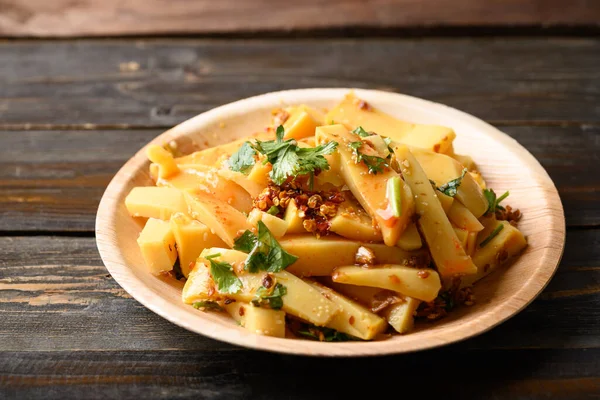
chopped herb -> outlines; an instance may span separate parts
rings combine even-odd
[[[401,182],[399,176],[395,176],[388,179],[387,184],[387,188],[386,195],[394,216],[395,217],[400,217],[402,213],[402,205],[401,186]]]
[[[192,306],[197,309],[202,309],[218,311],[223,311],[223,309],[217,302],[211,301],[206,300],[206,301],[193,302]]]
[[[392,140],[392,139],[388,137],[384,137],[383,140],[386,145],[387,145],[389,153],[388,158],[391,158],[392,154],[394,154],[394,151],[391,146]]]
[[[448,312],[452,310],[455,306],[455,302],[453,297],[450,291],[444,291],[439,294],[439,298],[443,300],[445,304],[445,305],[444,309]]]
[[[504,224],[500,224],[491,232],[489,236],[480,243],[479,247],[483,247],[489,243],[492,239],[498,235],[500,231],[504,228]]]
[[[250,253],[255,245],[256,241],[256,236],[251,231],[247,230],[241,235],[235,239],[233,248],[236,250],[241,251],[246,253]]]
[[[268,214],[273,215],[277,215],[279,212],[280,211],[278,207],[276,206],[271,206],[267,212]]]
[[[377,174],[378,173],[383,173],[384,168],[388,166],[386,159],[376,156],[370,156],[362,153],[360,150],[364,142],[360,141],[356,141],[348,144],[348,145],[353,151],[356,158],[356,163],[363,162],[367,166],[369,173]]]
[[[276,140],[263,142],[256,140],[255,149],[259,152],[267,157],[267,161],[272,164],[272,170],[270,173],[270,177],[276,185],[280,185],[289,177],[308,174],[310,179],[316,172],[329,169],[329,165],[324,155],[331,154],[337,146],[337,142],[332,142],[312,148],[301,148],[297,146],[297,142],[293,139],[283,140],[284,132],[283,126],[278,126],[276,133]]]
[[[483,193],[488,202],[488,208],[486,214],[492,213],[499,209],[500,210],[504,210],[504,206],[498,204],[509,196],[509,191],[507,191],[499,197],[497,199],[495,192],[491,189],[483,189]]]
[[[329,342],[333,342],[352,341],[357,339],[351,336],[346,334],[330,328],[320,327],[309,324],[303,324],[304,326],[302,329],[297,331],[296,333],[309,339],[313,340]]]
[[[368,132],[363,129],[362,126],[360,126],[350,132],[361,137],[364,137],[371,136]]]
[[[262,286],[258,289],[251,303],[255,306],[267,306],[275,310],[280,310],[283,306],[283,296],[287,294],[287,288],[283,285],[279,283],[276,283],[272,290]]]
[[[242,287],[242,283],[233,271],[232,265],[226,262],[216,261],[213,259],[222,255],[219,253],[204,257],[211,263],[210,272],[213,279],[217,285],[218,291],[221,293],[226,293],[230,294],[237,293]]]
[[[295,262],[299,258],[288,253],[284,250],[262,221],[258,221],[258,236],[249,231],[245,231],[239,238],[235,240],[234,249],[249,253],[245,263],[245,269],[252,273],[260,271],[279,272]],[[252,242],[252,247],[249,246]]]
[[[438,188],[439,191],[451,197],[455,197],[457,193],[457,190],[467,172],[467,171],[466,167],[462,172],[461,176],[446,183]]]
[[[255,149],[252,146],[250,142],[244,142],[242,146],[229,158],[228,163],[231,170],[247,174],[257,161],[255,159],[256,153]]]

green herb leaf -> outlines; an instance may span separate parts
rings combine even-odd
[[[328,342],[334,342],[353,341],[357,339],[349,335],[330,328],[320,327],[314,325],[308,324],[304,324],[303,330],[298,330],[296,333],[309,339],[314,340]]]
[[[274,310],[278,310],[282,308],[284,303],[282,297],[287,294],[287,288],[283,285],[279,283],[276,283],[272,290],[265,288],[267,287],[262,286],[258,289],[251,303],[256,306],[267,306]]]
[[[256,242],[256,235],[247,229],[242,235],[235,239],[233,248],[236,250],[241,251],[246,253],[250,253],[254,247]]]
[[[466,167],[462,172],[461,176],[446,183],[438,188],[439,191],[451,197],[455,197],[457,193],[457,190],[460,185],[462,181],[462,180],[467,172],[467,171]]]
[[[235,242],[234,249],[247,252],[248,256],[245,263],[245,269],[252,273],[255,273],[261,270],[271,272],[279,272],[295,262],[298,258],[284,250],[262,221],[258,221],[258,236],[249,231],[244,232]],[[252,242],[252,248],[249,247]]]
[[[361,127],[363,126],[360,126],[350,132],[361,137],[366,137],[371,135]]]
[[[192,306],[197,309],[202,309],[218,311],[223,311],[223,309],[217,302],[211,301],[206,300],[206,301],[193,302]]]
[[[500,210],[504,210],[504,207],[498,204],[509,196],[509,191],[507,191],[499,197],[497,199],[495,192],[491,189],[483,189],[483,193],[488,202],[488,211],[487,209],[486,214],[492,213],[499,209]]]
[[[348,145],[353,151],[356,158],[356,163],[363,162],[367,166],[369,173],[377,174],[378,173],[383,173],[385,167],[389,167],[388,166],[386,159],[379,157],[366,155],[361,152],[360,149],[364,143],[361,141],[356,141],[348,144]]]
[[[299,175],[313,174],[317,171],[329,169],[329,165],[324,155],[332,153],[337,146],[337,142],[332,142],[312,148],[302,148],[298,147],[296,141],[292,139],[283,141],[284,129],[280,125],[277,129],[277,140],[263,142],[256,140],[255,149],[266,156],[268,161],[272,164],[272,170],[270,173],[271,180],[279,186],[289,177],[295,177]]]
[[[255,158],[256,154],[255,150],[252,146],[250,142],[244,142],[242,146],[229,158],[228,163],[231,170],[239,172],[246,174],[250,172],[251,168],[253,167],[256,162]]]
[[[226,262],[215,261],[214,258],[221,256],[220,252],[209,256],[205,257],[210,263],[210,272],[213,279],[217,285],[217,288],[220,293],[229,294],[237,293],[242,287],[242,281],[234,274],[232,265]]]
[[[498,235],[500,231],[504,228],[504,225],[503,224],[499,224],[490,234],[489,236],[480,243],[479,247],[483,247],[489,243],[492,239]]]
[[[271,206],[267,212],[268,214],[273,215],[277,215],[279,212],[280,211],[278,207],[276,206]]]

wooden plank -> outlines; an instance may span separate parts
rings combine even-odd
[[[0,237],[0,352],[19,351],[26,349],[30,351],[109,351],[160,350],[169,349],[187,351],[229,351],[235,347],[196,335],[177,327],[149,311],[134,300],[109,277],[99,257],[93,238],[47,237]],[[600,229],[569,230],[566,250],[557,274],[539,299],[517,316],[489,332],[459,346],[463,349],[517,349],[521,348],[570,349],[600,349],[600,240]]]
[[[0,131],[0,231],[69,231],[88,232],[93,231],[97,206],[107,184],[123,163],[146,143],[163,131],[159,130],[126,130],[90,131],[69,130],[65,131]],[[547,170],[557,185],[564,205],[568,226],[597,226],[600,222],[600,176],[588,172],[599,163],[600,156],[596,150],[600,143],[600,127],[537,127],[507,126],[501,128],[520,142],[532,152]]]
[[[484,3],[473,0],[432,0],[425,5],[409,0],[372,0],[368,2],[349,0],[332,2],[323,0],[280,2],[273,0],[249,0],[242,3],[230,0],[216,2],[205,0],[191,2],[177,1],[168,3],[158,0],[133,0],[123,4],[112,2],[79,1],[75,3],[65,0],[49,2],[42,0],[11,0],[3,3],[3,11],[0,20],[0,34],[12,36],[59,36],[200,33],[296,31],[350,27],[367,27],[386,28],[432,26],[563,25],[595,25],[600,17],[600,8],[597,3],[584,0],[573,0],[566,8],[560,0],[489,0]]]
[[[565,121],[600,122],[600,104],[596,88],[600,86],[600,39],[582,39],[464,38],[460,39],[398,39],[216,40],[198,40],[12,41],[0,43],[0,120],[3,127],[37,127],[48,125],[122,125],[152,127],[168,127],[216,106],[253,95],[283,89],[317,87],[356,87],[396,91],[448,104],[493,122],[514,124],[532,121],[553,125]]]
[[[175,351],[145,352],[54,352],[50,353],[22,352],[0,353],[0,394],[4,393],[7,398],[116,398],[125,399],[142,397],[146,399],[187,398],[232,399],[303,399],[360,398],[367,397],[387,382],[394,382],[400,376],[412,386],[423,388],[427,396],[454,399],[563,399],[574,400],[595,397],[600,389],[600,350],[577,350],[463,351],[458,347],[406,355],[400,357],[370,358],[354,360],[361,367],[348,367],[348,359],[334,359],[295,357],[249,351],[224,352],[216,351],[189,352]],[[435,385],[431,384],[432,375],[422,371],[435,371]],[[354,384],[369,379],[373,384]],[[452,359],[452,369],[444,364]],[[299,376],[306,384],[298,384]]]

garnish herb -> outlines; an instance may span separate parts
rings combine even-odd
[[[191,305],[196,309],[201,309],[219,311],[223,311],[223,309],[217,302],[211,301],[205,300],[207,301],[201,301],[195,302]]]
[[[279,212],[280,211],[278,207],[276,206],[271,206],[267,212],[268,214],[273,215],[277,215]]]
[[[500,224],[491,232],[489,236],[480,243],[479,247],[483,247],[489,243],[492,239],[498,235],[500,231],[504,228],[504,224]]]
[[[229,158],[228,162],[230,169],[234,171],[243,173],[248,174],[256,162],[255,158],[256,154],[255,150],[250,142],[244,142],[242,146]]]
[[[305,337],[311,340],[314,340],[328,342],[333,342],[352,341],[357,339],[351,336],[331,328],[319,327],[305,323],[305,327],[301,330],[297,330],[297,334]]]
[[[329,169],[329,165],[324,155],[330,154],[334,151],[338,144],[337,142],[331,142],[312,148],[301,148],[297,146],[297,142],[293,139],[283,140],[284,132],[283,126],[278,126],[276,133],[276,140],[272,141],[261,141],[257,140],[254,149],[267,157],[267,161],[272,164],[272,170],[270,173],[270,178],[275,184],[280,185],[289,177],[308,174],[311,181],[315,173],[320,171]]]
[[[466,167],[462,172],[461,176],[446,183],[438,188],[439,191],[451,197],[455,197],[457,193],[457,190],[467,172],[467,171]]]
[[[397,175],[388,179],[387,184],[387,188],[386,194],[393,213],[394,217],[400,217],[402,213],[402,208],[401,185],[401,180]]]
[[[255,306],[267,306],[274,310],[278,310],[282,308],[283,304],[283,296],[287,294],[287,288],[283,285],[277,282],[274,287],[271,289],[266,288],[265,286],[261,286],[257,291],[254,298],[253,297],[252,304]]]
[[[350,132],[361,137],[364,137],[371,136],[368,132],[363,129],[362,126],[360,126]]]
[[[500,210],[504,210],[504,206],[498,204],[509,196],[509,191],[507,191],[499,197],[497,199],[495,192],[491,189],[483,189],[483,193],[489,204],[488,209],[485,214],[488,214],[494,212],[499,209]]]
[[[376,156],[371,156],[361,153],[360,150],[364,142],[360,141],[356,141],[348,144],[348,145],[353,151],[356,158],[356,163],[363,162],[367,166],[369,173],[377,174],[378,173],[383,173],[384,168],[388,166],[386,159]]]
[[[242,281],[234,274],[232,265],[226,262],[215,261],[214,258],[221,256],[220,252],[209,256],[205,257],[210,263],[210,272],[213,279],[217,285],[217,288],[220,293],[226,293],[230,294],[237,293],[242,287]]]
[[[288,253],[284,250],[262,221],[258,221],[258,234],[254,235],[251,231],[245,231],[240,237],[235,240],[234,249],[248,253],[248,257],[245,263],[245,269],[254,274],[259,271],[280,272],[296,261],[298,257]]]

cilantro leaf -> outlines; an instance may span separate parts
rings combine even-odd
[[[457,190],[460,185],[462,181],[462,180],[467,172],[467,168],[464,168],[462,172],[461,176],[446,183],[439,187],[438,190],[443,193],[451,197],[455,197],[457,193]]]
[[[284,250],[262,221],[258,221],[258,236],[249,231],[244,232],[235,242],[234,249],[247,252],[248,256],[245,263],[245,269],[252,273],[255,273],[261,270],[271,272],[279,272],[295,262],[299,258]]]
[[[361,152],[360,149],[364,143],[361,141],[356,141],[348,144],[348,145],[353,151],[356,158],[356,163],[363,162],[367,166],[369,173],[375,174],[379,173],[383,173],[384,169],[388,166],[386,159],[377,156],[373,156],[367,155]]]
[[[278,207],[273,205],[274,206],[271,206],[267,212],[268,214],[276,216],[280,211]]]
[[[256,162],[255,158],[256,152],[252,146],[250,142],[244,142],[242,146],[229,158],[228,163],[230,169],[237,172],[241,172],[247,174]]]
[[[316,171],[329,169],[329,165],[324,155],[332,153],[337,146],[337,142],[332,142],[313,148],[300,148],[294,139],[283,140],[284,132],[284,127],[278,126],[276,135],[277,139],[274,141],[268,141],[262,142],[257,140],[254,148],[259,152],[267,157],[267,161],[272,164],[272,170],[269,175],[275,184],[280,185],[289,177],[308,174],[312,176]]]
[[[235,239],[233,249],[247,253],[251,252],[256,242],[256,236],[251,231],[247,230],[241,235]]]
[[[363,126],[360,126],[350,132],[361,137],[366,137],[371,135],[361,127]]]
[[[236,293],[242,288],[242,281],[234,274],[232,265],[226,262],[215,261],[214,258],[219,257],[221,253],[217,253],[209,256],[205,257],[210,263],[210,272],[213,279],[217,285],[217,290],[221,293],[231,294]]]
[[[256,306],[266,305],[272,309],[277,310],[281,309],[283,306],[283,296],[287,294],[287,288],[283,285],[279,283],[276,283],[272,290],[262,286],[258,289],[251,303]]]
[[[492,213],[499,209],[504,210],[504,206],[498,204],[509,196],[509,191],[507,191],[499,197],[497,199],[495,192],[491,189],[484,189],[483,192],[484,196],[488,202],[488,208],[486,214]]]
[[[315,340],[329,342],[333,342],[352,341],[357,339],[349,335],[330,328],[320,327],[314,325],[308,324],[304,324],[304,328],[302,330],[298,330],[296,333],[307,338],[311,340]]]
[[[205,300],[206,301],[201,301],[195,302],[191,305],[196,309],[202,309],[219,311],[223,311],[223,309],[218,303],[213,301]]]

